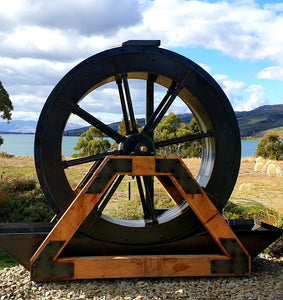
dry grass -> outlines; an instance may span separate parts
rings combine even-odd
[[[279,213],[283,213],[283,178],[278,176],[268,176],[266,172],[254,172],[255,161],[256,162],[255,158],[247,158],[242,160],[239,174],[237,182],[233,192],[231,196],[230,200],[237,203],[250,203],[261,204],[265,206],[273,209],[279,212]],[[251,188],[246,191],[240,192],[239,188],[243,183],[250,184]],[[283,161],[275,161],[275,164],[279,165],[283,170]],[[264,160],[264,164],[265,162],[268,160]]]
[[[256,162],[255,158],[246,158],[242,160],[240,171],[236,185],[232,194],[230,200],[237,203],[250,203],[261,204],[270,208],[275,209],[278,213],[283,213],[283,177],[273,176],[268,176],[266,172],[254,172],[255,161]],[[7,174],[15,175],[20,173],[26,175],[36,176],[33,158],[26,157],[0,158],[0,175],[4,172],[3,177]],[[84,164],[86,165],[77,166],[67,169],[66,173],[73,187],[75,187],[87,172],[91,164]],[[113,204],[123,200],[127,201],[128,199],[127,185],[131,178],[125,178],[124,183],[119,188],[115,194],[116,199]],[[185,162],[195,177],[197,173],[200,165],[200,159],[186,159]],[[156,192],[158,197],[165,197],[166,193],[162,193],[161,188],[157,188]],[[239,191],[239,186],[246,183],[250,188],[243,191]],[[137,193],[133,184],[132,185],[132,197],[136,197]],[[274,162],[283,169],[283,161],[278,162]]]
[[[0,175],[6,176],[4,175],[7,174],[22,174],[28,176],[36,176],[35,166],[34,163],[34,159],[31,157],[19,157],[5,158],[0,156]]]

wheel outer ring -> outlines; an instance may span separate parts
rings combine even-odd
[[[225,206],[234,187],[238,175],[241,155],[239,130],[236,118],[229,101],[223,91],[209,74],[189,59],[165,49],[153,47],[127,46],[104,51],[87,59],[68,72],[56,86],[45,103],[38,122],[35,138],[35,162],[37,174],[44,194],[57,215],[61,215],[68,207],[75,197],[65,175],[62,160],[61,148],[64,129],[72,110],[72,105],[76,104],[93,89],[113,80],[114,75],[126,73],[135,78],[138,74],[140,79],[146,79],[149,73],[159,74],[158,83],[168,87],[173,80],[179,83],[183,82],[184,90],[189,92],[189,96],[184,93],[179,95],[186,98],[191,109],[195,116],[200,115],[211,125],[207,125],[214,133],[215,148],[212,152],[213,160],[213,167],[210,161],[203,161],[197,180],[202,185],[216,207],[220,210]],[[92,216],[88,217],[80,230],[84,234],[102,240],[118,243],[133,244],[153,244],[181,238],[195,232],[200,224],[190,208],[182,216],[164,224],[147,228],[130,228],[113,224],[101,218],[95,229],[85,229],[92,221]],[[207,181],[205,172],[206,163],[211,170]],[[115,236],[113,229],[120,233]]]

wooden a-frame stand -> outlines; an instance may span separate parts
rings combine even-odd
[[[102,163],[85,186],[80,191],[72,203],[31,258],[31,279],[36,281],[102,278],[161,277],[182,276],[212,276],[243,275],[250,274],[251,268],[251,259],[249,254],[200,186],[195,180],[181,159],[177,158],[167,158],[155,156],[144,157],[140,156],[108,156]],[[59,255],[97,203],[107,190],[117,175],[146,176],[156,176],[175,202],[185,199],[221,250],[224,254],[192,255],[145,255],[111,256],[73,257],[60,257]]]

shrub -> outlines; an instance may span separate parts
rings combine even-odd
[[[1,180],[0,191],[0,222],[30,222],[49,221],[53,217],[54,213],[49,205],[46,200],[41,190],[38,186],[36,180],[32,178],[21,176],[15,178],[5,177]]]
[[[1,152],[0,155],[1,157],[6,158],[11,158],[15,156],[10,154],[9,154],[6,152]],[[0,138],[0,145],[1,143],[1,136]]]
[[[279,258],[283,256],[283,237],[281,236],[280,238],[264,251],[267,253],[272,256],[277,257]],[[283,229],[283,214],[280,214],[275,224],[276,227]]]
[[[268,158],[278,160],[282,160],[283,158],[283,142],[281,141],[280,140],[279,136],[275,133],[268,133],[270,134],[266,134],[257,146],[256,152],[256,156],[260,156],[264,158]]]
[[[283,213],[279,215],[277,220],[275,224],[276,227],[283,229]]]
[[[234,203],[230,201],[228,201],[228,202],[224,209],[223,210],[223,214],[227,216],[229,220],[230,219],[258,219],[265,222],[272,224],[274,224],[278,219],[278,213],[274,210],[258,204],[242,204]]]

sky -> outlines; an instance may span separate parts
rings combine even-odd
[[[139,0],[59,0],[53,1],[35,0],[0,0],[0,80],[7,91],[14,106],[12,120],[37,120],[41,110],[49,94],[60,79],[79,62],[101,51],[121,45],[125,41],[135,39],[161,39],[161,47],[174,51],[189,58],[204,68],[222,86],[235,111],[248,111],[267,104],[283,104],[283,1],[237,0],[233,1]],[[90,101],[95,101],[95,105],[86,106],[88,111],[105,122],[117,121],[119,106],[117,102],[105,106],[105,99],[110,99],[117,91],[110,85],[93,96]],[[138,98],[143,91],[141,87],[135,86],[132,93]],[[183,109],[175,107],[177,114]],[[81,122],[73,118],[73,122]]]

